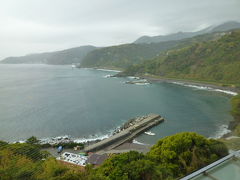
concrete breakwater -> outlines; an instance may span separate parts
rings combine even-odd
[[[98,151],[103,149],[110,150],[115,148],[126,142],[131,140],[138,135],[149,129],[154,126],[155,126],[164,121],[164,120],[160,115],[154,114],[149,114],[149,115],[132,119],[130,120],[126,123],[119,129],[114,133],[114,135],[97,143],[91,145],[86,147],[84,150],[86,152],[91,152]]]

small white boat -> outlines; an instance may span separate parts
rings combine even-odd
[[[72,68],[76,68],[76,65],[74,64],[72,64]]]
[[[145,133],[145,134],[153,136],[156,134],[151,132],[152,131],[148,131],[143,133]]]

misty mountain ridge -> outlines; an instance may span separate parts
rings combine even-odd
[[[30,54],[24,56],[14,57],[10,57],[3,59],[0,63],[7,64],[44,64],[59,65],[63,65],[75,63],[81,63],[82,59],[90,52],[93,50],[97,49],[97,47],[91,46],[79,46],[81,47],[77,47],[63,50],[59,51],[42,53]]]
[[[229,21],[222,24],[215,26],[211,26],[203,29],[199,31],[193,32],[179,32],[171,34],[166,35],[152,36],[143,36],[137,39],[137,40],[133,42],[136,44],[148,43],[146,44],[154,43],[165,42],[163,41],[181,40],[186,38],[190,38],[199,35],[207,33],[220,32],[232,30],[240,28],[240,23],[235,21]]]
[[[230,21],[216,26],[211,26],[202,30],[195,32],[180,32],[163,36],[145,36],[141,37],[133,43],[106,47],[102,48],[98,48],[93,46],[82,46],[68,49],[60,51],[41,53],[35,54],[31,54],[24,56],[14,57],[10,57],[3,59],[0,63],[7,64],[44,64],[61,65],[65,65],[75,63],[80,63],[84,67],[112,67],[125,68],[132,64],[136,64],[142,62],[147,59],[152,59],[160,53],[166,50],[174,48],[191,43],[193,41],[203,41],[211,39],[218,38],[220,34],[212,35],[212,33],[218,32],[222,32],[240,28],[240,22]],[[201,35],[206,35],[205,37]]]

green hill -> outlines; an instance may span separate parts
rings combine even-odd
[[[170,50],[166,52],[160,56],[148,61],[146,61],[141,64],[129,67],[123,74],[127,75],[146,74],[150,74],[159,76],[163,77],[185,79],[201,80],[227,83],[240,84],[240,29],[235,31],[226,33],[225,35],[218,39],[210,41],[203,42],[193,43],[189,46],[182,47],[174,50]]]
[[[225,33],[213,33],[209,34],[206,34],[182,40],[176,41],[169,41],[157,43],[143,44],[127,44],[116,46],[107,47],[95,50],[90,52],[83,60],[80,67],[92,67],[113,68],[118,68],[125,69],[130,66],[142,63],[146,60],[151,59],[157,56],[161,56],[162,53],[168,50],[186,46],[195,42],[199,42],[218,39]]]
[[[144,61],[144,60],[152,58],[156,56],[159,52],[164,51],[171,48],[175,46],[177,44],[174,42],[163,42],[165,43],[153,44],[140,44],[142,45],[134,44],[127,44],[116,46],[107,47],[95,50],[89,53],[83,60],[81,64],[81,67],[105,67],[112,68],[110,67],[124,68],[128,67],[130,65],[139,63]]]

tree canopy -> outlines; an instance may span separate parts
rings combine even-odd
[[[148,179],[175,179],[183,176],[211,163],[228,154],[228,150],[224,144],[216,140],[206,138],[196,133],[190,132],[184,132],[169,136],[164,138],[158,141],[151,149],[146,155],[136,152],[131,151],[127,153],[123,153],[118,155],[115,155],[107,160],[106,160],[104,164],[92,172],[92,176],[96,179],[112,179],[116,180],[121,179],[130,179],[134,180],[143,179],[143,180]]]
[[[211,163],[224,156],[228,153],[226,146],[222,143],[218,141],[206,138],[195,133],[189,132],[183,132],[159,140],[146,155],[135,151],[114,155],[113,155],[100,166],[95,168],[88,164],[83,172],[79,169],[69,167],[61,163],[54,158],[46,156],[47,154],[41,151],[40,147],[34,143],[21,143],[9,144],[0,140],[0,180],[17,179],[44,180],[48,179],[55,180],[76,180],[80,179],[89,180],[148,180],[175,179],[183,176]],[[35,142],[36,139],[31,137],[29,140],[33,140]]]

